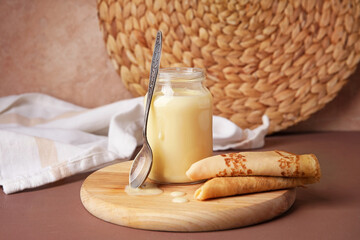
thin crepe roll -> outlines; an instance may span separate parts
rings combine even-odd
[[[217,177],[254,176],[269,176],[292,177],[304,177],[302,178],[312,177],[320,179],[321,174],[318,160],[314,154],[297,155],[295,154],[283,151],[268,151],[264,152],[244,152],[224,154],[210,157],[201,160],[191,165],[191,166],[186,173],[189,178],[195,181]]]
[[[318,179],[311,177],[273,177],[251,176],[243,176],[241,177],[217,177],[210,180],[203,184],[200,188],[195,191],[194,198],[198,200],[205,200],[215,198],[244,194],[274,190],[292,188],[309,184],[316,183]]]

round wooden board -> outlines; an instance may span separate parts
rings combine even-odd
[[[93,173],[84,181],[80,193],[82,203],[89,212],[100,219],[116,224],[136,228],[154,230],[188,232],[220,230],[241,227],[262,222],[273,218],[283,213],[290,208],[295,200],[296,194],[295,189],[275,191],[214,199],[205,201],[198,201],[193,198],[194,191],[199,188],[202,184],[184,185],[164,185],[158,186],[164,191],[161,195],[145,196],[130,196],[124,190],[128,182],[128,173],[131,165],[131,161],[108,166]],[[181,191],[186,192],[186,196],[190,201],[186,203],[172,203],[173,197],[169,194],[174,191]]]

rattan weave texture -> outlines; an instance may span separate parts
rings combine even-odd
[[[134,96],[145,95],[147,87],[153,46],[157,30],[163,31],[163,49],[161,67],[177,66],[198,67],[205,68],[207,73],[206,84],[214,98],[214,114],[228,118],[244,128],[253,128],[259,125],[263,114],[267,114],[271,121],[270,132],[279,131],[307,118],[334,98],[350,76],[355,70],[360,58],[360,0],[344,1],[337,0],[327,1],[304,0],[300,1],[283,1],[253,0],[224,1],[136,0],[97,0],[98,15],[108,53],[124,84]]]

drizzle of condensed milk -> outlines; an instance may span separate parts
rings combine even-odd
[[[163,191],[163,190],[159,188],[158,188],[156,184],[149,182],[147,182],[138,188],[131,188],[128,184],[125,188],[125,192],[129,195],[158,195],[164,192]]]
[[[183,197],[176,197],[172,199],[172,202],[177,203],[185,203],[190,201],[186,198],[184,197]]]
[[[173,191],[175,192],[171,192],[170,195],[173,197],[181,197],[186,195],[186,193],[185,192],[177,191]]]

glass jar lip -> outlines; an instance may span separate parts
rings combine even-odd
[[[205,76],[205,74],[204,70],[200,68],[182,67],[168,67],[166,68],[160,68],[159,70],[158,81],[161,82],[167,82],[171,81],[172,82],[177,81],[175,82],[180,82],[187,81],[185,82],[192,81],[200,81],[204,80]]]

